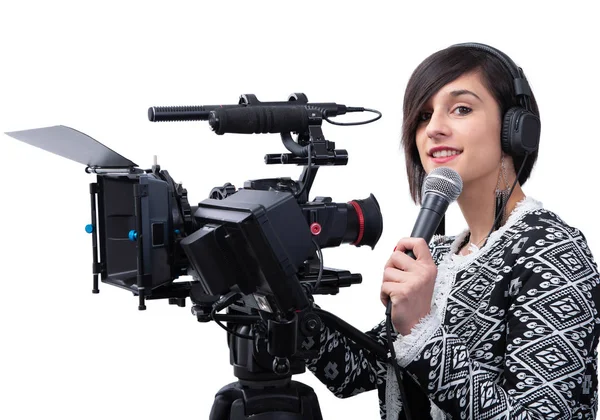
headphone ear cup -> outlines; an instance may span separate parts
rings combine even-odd
[[[518,107],[512,107],[504,115],[501,133],[501,146],[503,151],[511,156],[515,156],[515,151],[513,148],[512,127],[514,127],[514,118],[515,114],[524,109]]]
[[[503,151],[512,156],[522,156],[528,153],[533,153],[538,149],[539,143],[541,125],[539,117],[522,107],[513,107],[508,110],[504,116],[501,135],[501,145]]]

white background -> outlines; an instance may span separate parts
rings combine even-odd
[[[4,132],[62,124],[81,130],[147,169],[156,153],[161,166],[188,189],[192,204],[206,198],[211,188],[229,181],[240,187],[246,179],[299,175],[300,167],[263,165],[263,154],[285,152],[278,135],[213,135],[206,122],[150,123],[145,112],[149,106],[236,103],[240,93],[254,93],[263,101],[285,100],[291,92],[305,92],[312,102],[329,102],[376,108],[385,115],[378,123],[351,128],[324,125],[325,136],[350,152],[349,166],[321,169],[310,197],[326,195],[341,203],[374,193],[382,208],[385,230],[375,250],[345,246],[325,251],[325,265],[362,273],[365,281],[332,297],[317,297],[318,304],[365,331],[385,316],[378,295],[383,266],[398,239],[409,234],[418,209],[410,200],[400,145],[402,96],[412,69],[430,54],[456,42],[485,42],[504,51],[523,67],[539,102],[543,124],[539,161],[524,191],[585,233],[593,251],[600,254],[600,229],[596,224],[598,148],[598,119],[597,16],[585,2],[493,2],[411,2],[224,2],[208,2],[94,2],[3,2],[0,11],[0,131]],[[164,301],[150,301],[146,312],[137,311],[137,300],[128,292],[101,284],[101,294],[92,296],[92,241],[83,228],[90,220],[88,184],[96,179],[79,164],[26,145],[2,134],[0,138],[1,185],[0,206],[0,419],[29,419],[39,417],[70,419],[207,419],[216,390],[234,380],[224,333],[216,324],[198,324],[188,308],[171,307]],[[379,418],[375,391],[344,400],[335,399],[309,372],[295,378],[315,388],[325,418]],[[466,227],[455,205],[449,210],[447,231],[453,234]]]

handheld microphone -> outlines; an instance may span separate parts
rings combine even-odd
[[[463,184],[460,175],[455,171],[446,167],[439,167],[430,172],[424,181],[422,193],[422,205],[410,237],[422,237],[428,244],[438,227],[450,203],[456,200],[462,191]],[[427,400],[422,394],[414,391],[415,387],[409,388],[408,397],[403,384],[401,369],[397,362],[392,340],[388,339],[388,348],[390,355],[390,361],[394,369],[398,383],[399,390],[404,407],[406,420],[411,420],[411,415],[407,403],[410,399],[417,408],[425,407]],[[392,337],[392,323],[391,318],[392,302],[389,298],[386,308],[386,331],[387,337]],[[415,260],[415,254],[410,250],[405,253]]]
[[[439,167],[431,171],[424,181],[422,197],[422,206],[410,236],[423,238],[427,243],[431,240],[441,221],[450,203],[454,202],[459,196],[462,191],[463,184],[460,175],[452,169],[445,167]],[[415,257],[411,250],[405,253],[414,259]]]

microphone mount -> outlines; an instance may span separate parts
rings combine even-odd
[[[291,153],[266,154],[264,158],[266,164],[294,164],[298,165],[329,166],[347,165],[349,153],[343,149],[336,150],[334,142],[325,139],[322,129],[322,120],[339,125],[350,125],[365,124],[375,121],[381,117],[381,113],[375,110],[359,107],[350,107],[334,103],[309,103],[306,95],[302,93],[294,93],[288,97],[288,101],[272,102],[262,102],[253,94],[243,94],[236,105],[179,106],[171,107],[149,107],[148,112],[149,121],[208,121],[212,129],[218,134],[230,132],[243,134],[260,133],[280,133],[284,145]],[[378,116],[370,120],[351,123],[342,123],[333,121],[328,118],[352,112],[366,112],[378,113]],[[297,140],[293,139],[291,133],[297,134]],[[309,145],[312,150],[309,157]]]

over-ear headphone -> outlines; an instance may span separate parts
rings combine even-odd
[[[479,43],[462,43],[453,45],[450,47],[466,47],[475,48],[486,52],[497,58],[511,74],[513,78],[514,93],[521,106],[516,106],[511,108],[504,114],[503,118],[501,134],[501,142],[502,150],[511,156],[516,157],[524,156],[533,153],[538,149],[540,136],[541,125],[539,117],[533,113],[531,106],[531,91],[527,80],[522,69],[515,64],[511,58],[499,50],[487,45]]]

